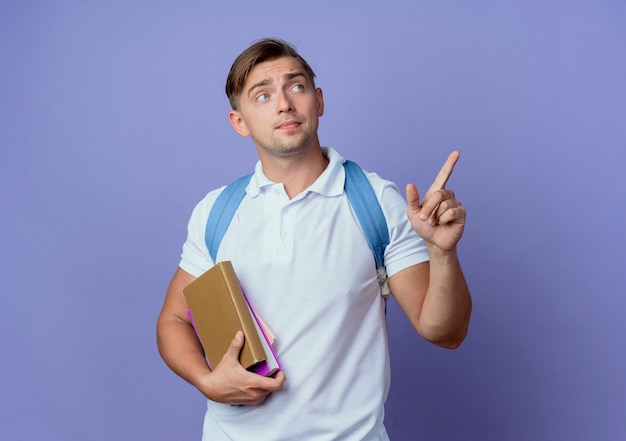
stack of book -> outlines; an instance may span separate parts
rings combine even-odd
[[[188,314],[205,352],[209,365],[214,368],[223,357],[236,333],[241,330],[245,337],[244,345],[240,353],[239,361],[245,369],[263,376],[274,376],[282,369],[272,347],[275,338],[267,326],[254,310],[243,291],[230,261],[224,261],[217,264],[184,288],[183,292],[189,309]]]

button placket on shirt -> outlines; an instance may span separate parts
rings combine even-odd
[[[285,257],[291,257],[293,250],[293,246],[295,222],[295,211],[293,205],[293,201],[289,201],[282,207],[281,214],[281,237],[282,247]]]
[[[282,188],[274,188],[273,193],[275,207],[277,220],[275,234],[272,247],[275,252],[274,257],[274,261],[279,260],[288,259],[292,256],[293,242],[293,231],[294,225],[293,216],[294,212],[291,206],[292,201],[290,201]]]

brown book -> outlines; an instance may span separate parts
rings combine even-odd
[[[280,366],[266,337],[243,291],[230,261],[223,261],[214,266],[183,289],[184,294],[189,310],[189,314],[197,334],[203,347],[210,366],[214,367],[219,363],[229,346],[237,331],[243,331],[245,338],[244,345],[240,353],[239,361],[244,368],[262,375],[271,376],[278,372]]]

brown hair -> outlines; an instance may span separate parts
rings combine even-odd
[[[239,98],[246,80],[249,73],[257,64],[283,57],[293,57],[300,65],[304,69],[304,73],[315,88],[315,74],[309,65],[298,53],[295,48],[288,43],[282,40],[274,38],[265,38],[254,43],[250,46],[238,56],[231,67],[230,71],[227,78],[225,90],[233,110],[237,110]]]

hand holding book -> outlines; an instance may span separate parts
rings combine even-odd
[[[213,401],[227,404],[251,406],[262,404],[269,394],[280,390],[285,380],[285,376],[282,371],[278,372],[274,378],[261,376],[244,369],[239,362],[239,355],[244,343],[244,337],[242,332],[238,332],[233,339],[222,359],[211,373],[205,376],[205,380],[199,387],[206,397]]]
[[[217,264],[187,286],[183,290],[189,309],[189,316],[203,347],[210,366],[215,368],[231,345],[231,340],[237,331],[242,331],[245,337],[238,360],[244,368],[264,376],[274,376],[281,368],[268,339],[272,338],[266,325],[261,323],[242,290],[230,261],[224,261]]]

